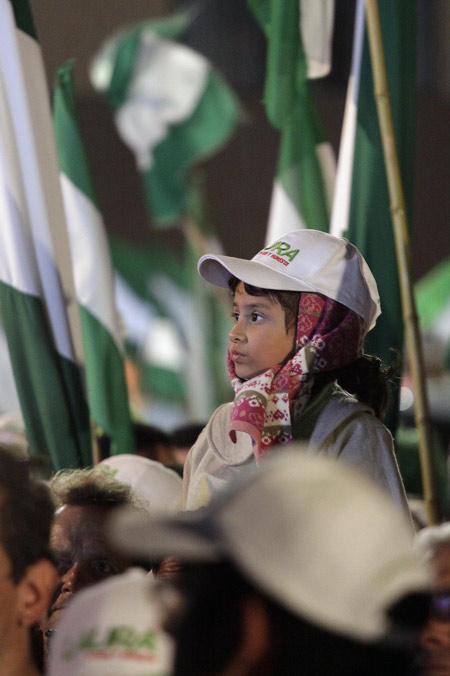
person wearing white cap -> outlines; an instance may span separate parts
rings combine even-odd
[[[132,488],[134,495],[142,501],[142,505],[151,512],[160,511],[173,512],[177,510],[182,495],[182,479],[178,473],[159,462],[145,457],[133,454],[118,454],[102,460],[97,466],[97,470],[107,471],[111,477],[120,482],[127,484]]]
[[[142,569],[132,568],[127,571],[79,592],[70,602],[50,643],[47,676],[169,676],[172,672],[173,650],[173,639],[160,628],[161,611],[160,601],[155,592],[156,582],[148,578]]]
[[[392,436],[381,421],[387,398],[387,374],[379,359],[363,354],[363,340],[381,312],[376,282],[357,248],[344,239],[314,230],[300,230],[289,233],[257,253],[251,260],[215,255],[203,255],[198,264],[199,274],[208,282],[230,289],[233,297],[233,327],[229,333],[228,372],[236,397],[217,409],[189,453],[185,464],[182,508],[187,510],[200,508],[219,490],[237,475],[254,471],[261,457],[278,446],[296,439],[307,440],[309,451],[328,455],[357,466],[390,494],[402,508],[407,509],[404,488],[394,453]]]
[[[109,524],[109,538],[125,552],[154,558],[173,554],[181,563],[181,571],[172,584],[180,593],[179,604],[172,603],[164,625],[176,639],[174,676],[347,676],[405,676],[417,637],[428,616],[432,574],[426,562],[414,549],[409,519],[384,492],[354,469],[332,459],[300,452],[296,445],[262,461],[260,471],[235,482],[202,509],[154,519],[122,509]]]
[[[430,617],[420,637],[420,651],[418,655],[416,669],[417,676],[445,676],[450,674],[450,522],[445,522],[437,525],[425,527],[416,534],[415,541],[416,550],[430,565],[435,574]]]

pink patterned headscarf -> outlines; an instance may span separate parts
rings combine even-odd
[[[314,374],[335,369],[350,363],[362,355],[362,344],[366,332],[363,319],[354,312],[338,302],[315,293],[302,292],[300,296],[294,356],[282,366],[278,365],[249,380],[242,380],[237,376],[229,352],[227,357],[228,373],[236,395],[231,413],[230,436],[235,443],[237,431],[248,433],[253,440],[255,457],[259,457],[274,445],[287,443],[292,440],[291,415],[297,420],[309,399],[314,382]]]

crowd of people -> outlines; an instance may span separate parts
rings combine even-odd
[[[390,372],[378,359],[363,352],[363,341],[381,312],[375,280],[359,251],[346,240],[312,230],[290,232],[249,260],[207,254],[199,260],[199,273],[206,281],[230,289],[232,317],[227,364],[235,398],[219,407],[202,429],[196,428],[187,444],[181,430],[177,456],[168,452],[163,439],[136,425],[138,453],[106,457],[93,468],[57,472],[48,482],[34,476],[29,462],[5,444],[0,450],[0,676],[287,676],[294,673],[306,676],[450,676],[450,525],[415,528],[395,455],[392,436],[383,423]]]

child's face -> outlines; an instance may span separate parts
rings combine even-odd
[[[285,313],[280,303],[267,296],[257,296],[249,295],[245,290],[244,285],[241,281],[236,288],[233,301],[233,316],[235,323],[229,335],[229,352],[237,376],[242,379],[249,379],[283,362],[293,349],[295,334],[295,326],[287,330],[285,323]]]

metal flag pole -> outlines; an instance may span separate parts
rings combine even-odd
[[[378,6],[377,0],[366,0],[366,21],[374,84],[374,91],[380,128],[390,200],[390,206],[396,250],[407,352],[413,381],[415,421],[419,437],[419,450],[424,497],[429,525],[441,522],[441,512],[437,490],[436,474],[432,456],[432,441],[426,392],[425,373],[422,346],[411,281],[410,245],[404,197],[393,124]]]

